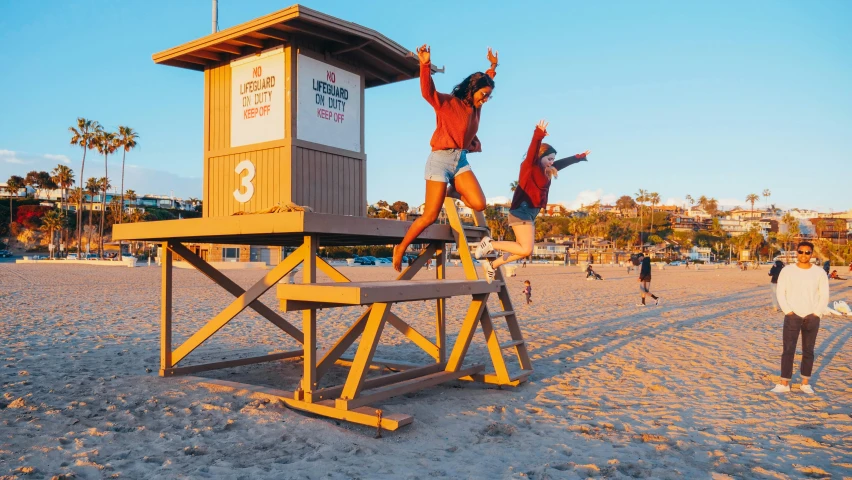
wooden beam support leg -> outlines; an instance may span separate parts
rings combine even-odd
[[[480,318],[480,322],[486,341],[487,348],[494,366],[496,375],[500,383],[510,383],[509,375],[501,347],[495,331],[487,307]]]
[[[466,354],[480,318],[485,308],[488,294],[473,295],[473,299],[467,313],[447,364],[446,370],[454,372],[460,369]]]
[[[367,308],[358,319],[331,349],[325,354],[316,367],[317,377],[321,378],[328,370],[354,342],[362,333],[365,327],[371,311],[372,307]]]
[[[178,255],[217,284],[236,297],[242,296],[245,292],[241,287],[213,267],[179,242],[169,241],[169,247],[174,253]],[[286,333],[301,343],[303,342],[303,337],[302,332],[264,304],[259,301],[254,301],[248,306],[277,326]]]
[[[350,400],[356,398],[361,389],[364,380],[364,376],[370,365],[381,335],[391,304],[385,303],[375,303],[373,306],[358,349],[341,395],[341,399],[346,400]],[[345,402],[343,402],[342,408],[346,408]],[[341,408],[340,404],[337,408]]]
[[[446,299],[436,299],[436,345],[438,349],[437,359],[440,364],[446,362]],[[446,242],[441,242],[436,244],[436,253],[437,257],[436,272],[436,278],[440,280],[446,279]]]
[[[312,402],[312,392],[318,388],[318,380],[316,368],[317,364],[316,319],[317,310],[314,308],[303,311],[303,323],[302,328],[304,336],[304,371],[301,383],[301,388],[304,401]],[[314,235],[305,235],[303,245],[306,249],[304,260],[303,283],[316,283],[318,237]]]
[[[178,363],[196,348],[209,338],[273,286],[285,275],[303,261],[305,249],[304,245],[268,273],[211,320],[173,352],[173,366]]]
[[[435,253],[435,244],[431,244],[411,263],[413,264],[405,268],[399,276],[398,274],[397,280],[409,280],[413,278],[431,258]]]
[[[387,321],[389,323],[428,354],[437,360],[438,360],[438,347],[419,332],[397,316],[393,312],[388,312]]]
[[[172,358],[172,268],[172,252],[168,248],[167,243],[163,243],[161,251],[162,255],[161,264],[162,271],[161,276],[161,364],[160,373],[162,376],[165,370],[173,367]]]

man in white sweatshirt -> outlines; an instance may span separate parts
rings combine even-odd
[[[802,336],[802,359],[800,369],[802,380],[801,390],[807,394],[815,394],[809,382],[814,362],[814,349],[820,323],[820,318],[826,310],[829,298],[829,287],[827,278],[822,269],[813,267],[810,261],[813,254],[813,244],[804,240],[797,247],[797,263],[782,270],[778,278],[777,291],[777,299],[781,309],[785,313],[783,329],[783,353],[781,359],[781,383],[776,385],[770,392],[777,393],[789,392],[793,369],[794,358],[800,332]]]

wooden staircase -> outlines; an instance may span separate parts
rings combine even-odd
[[[500,306],[500,311],[490,311],[486,303],[480,319],[480,325],[485,337],[488,350],[495,369],[495,373],[480,373],[461,378],[465,380],[481,381],[490,384],[516,386],[526,381],[533,371],[528,352],[506,284],[502,269],[498,267],[494,281],[500,284],[497,295]],[[479,279],[477,266],[474,262],[469,237],[480,238],[483,231],[488,232],[487,222],[482,212],[475,212],[474,226],[463,225],[453,198],[445,198],[444,209],[454,234],[458,251],[462,262],[466,279],[471,280]],[[495,318],[503,318],[506,323],[511,339],[501,343],[493,324]],[[519,368],[510,373],[503,353],[507,350],[513,350],[517,359]],[[486,256],[486,258],[497,258],[497,254],[493,253]]]

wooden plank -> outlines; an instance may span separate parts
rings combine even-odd
[[[511,340],[513,341],[509,341],[501,343],[500,344],[500,349],[504,350],[510,348],[520,345],[522,345],[525,343],[524,340]]]
[[[439,359],[439,354],[438,347],[419,332],[390,311],[386,321],[399,331],[428,354],[437,360]]]
[[[238,285],[229,278],[211,266],[183,245],[178,242],[167,242],[169,249],[173,251],[182,258],[217,284],[237,298],[246,292]],[[256,311],[289,335],[301,343],[303,342],[303,335],[301,331],[281,317],[258,300],[251,303],[249,307]]]
[[[365,379],[362,388],[365,390],[384,386],[440,372],[444,370],[444,364],[431,364],[433,365],[420,366],[402,371],[371,378]],[[314,399],[331,399],[339,396],[345,385],[324,388],[315,391]]]
[[[475,374],[484,370],[484,365],[476,365],[457,371],[444,371],[424,376],[422,376],[373,390],[363,392],[359,397],[352,399],[340,398],[335,400],[335,406],[340,409],[348,410],[360,407],[392,397],[420,390],[450,381],[459,379],[461,377]]]
[[[164,369],[160,371],[160,376],[171,376],[188,374],[217,369],[227,368],[278,360],[289,358],[299,357],[303,355],[303,349],[266,355],[204,364]]]
[[[362,387],[365,372],[369,366],[382,333],[385,322],[391,305],[387,303],[377,303],[373,305],[363,333],[362,338],[356,353],[353,365],[350,369],[348,376],[343,389],[341,398],[346,399],[351,399],[356,398]]]
[[[483,281],[453,280],[410,280],[405,281],[356,282],[346,283],[327,283],[307,285],[291,284],[280,284],[277,291],[279,299],[314,302],[355,305],[365,305],[375,303],[391,303],[435,299],[466,295],[474,295],[497,292],[502,284],[496,281],[490,284]]]
[[[303,310],[303,331],[305,338],[304,347],[304,371],[301,383],[301,388],[307,401],[312,401],[311,394],[318,386],[318,381],[316,367],[317,363],[316,309]],[[306,235],[304,241],[305,255],[303,269],[303,283],[310,284],[316,282],[316,254],[318,245],[316,236]]]
[[[172,264],[172,254],[165,242],[161,247],[161,252],[163,256],[161,260],[161,330],[160,334],[161,348],[161,370],[173,367],[172,340],[172,293],[173,289]]]
[[[219,330],[238,314],[246,308],[300,263],[302,262],[305,256],[305,248],[301,247],[268,273],[217,315],[173,352],[173,365],[175,365]]]
[[[447,371],[458,371],[461,367],[480,318],[485,308],[488,294],[482,294],[474,296],[467,313],[447,363]]]

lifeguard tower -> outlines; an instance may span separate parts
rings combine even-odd
[[[318,247],[398,244],[411,223],[366,217],[366,160],[364,136],[364,89],[419,77],[419,64],[409,51],[376,31],[297,5],[154,55],[154,62],[204,72],[204,218],[115,225],[114,239],[158,242],[162,245],[161,326],[161,377],[291,358],[303,358],[304,368],[300,384],[290,391],[223,382],[276,396],[289,407],[329,417],[392,430],[411,422],[413,417],[400,413],[388,414],[369,406],[388,398],[454,380],[469,380],[513,387],[527,380],[533,369],[502,275],[490,284],[478,278],[467,240],[479,241],[487,229],[481,212],[474,226],[463,226],[451,198],[444,203],[451,224],[429,226],[417,240],[429,247],[393,281],[355,283],[316,254]],[[246,308],[253,309],[302,345],[300,349],[213,363],[185,365],[190,354]],[[235,297],[232,303],[176,347],[172,337],[172,255],[179,256]],[[203,243],[297,247],[246,291],[184,245],[189,243]],[[389,323],[435,360],[427,365],[393,363],[394,374],[372,375],[373,369],[391,364],[373,358],[384,328]],[[317,345],[318,309],[366,306],[334,345]],[[391,311],[396,302],[435,301],[435,333],[427,337]],[[471,301],[454,344],[447,344],[445,299],[470,295]],[[466,365],[463,360],[479,326],[483,330],[491,364]],[[446,280],[446,243],[458,244],[466,279]],[[300,329],[258,299],[271,288],[276,286],[282,312],[301,311]],[[335,365],[350,368],[344,385],[322,385],[323,376]],[[436,280],[412,280],[431,258],[437,258]],[[304,272],[302,284],[278,283],[301,263]],[[501,343],[491,320],[504,317],[510,338]],[[309,207],[313,210],[239,215],[235,213],[269,212],[289,203]],[[486,302],[491,294],[497,294],[501,310],[489,311]],[[519,364],[510,368],[503,357],[505,352],[514,352]],[[342,356],[361,337],[353,359]],[[317,272],[322,272],[334,282],[317,284]]]

